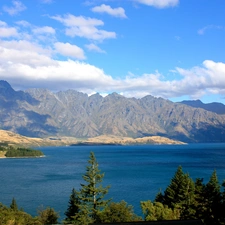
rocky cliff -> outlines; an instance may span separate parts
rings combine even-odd
[[[31,89],[24,91],[15,91],[6,81],[0,81],[0,128],[13,131],[23,135],[36,137],[59,136],[70,136],[78,138],[88,138],[103,135],[110,135],[130,137],[136,138],[148,136],[162,136],[186,142],[225,142],[225,116],[199,108],[195,108],[179,103],[175,103],[165,99],[148,96],[140,99],[132,98],[127,98],[116,93],[112,93],[105,97],[95,94],[91,96],[74,90],[62,91],[55,93],[45,89]]]

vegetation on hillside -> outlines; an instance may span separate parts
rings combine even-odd
[[[15,147],[9,146],[6,144],[1,144],[0,147],[0,151],[3,152],[7,152],[3,154],[5,155],[3,156],[8,157],[39,157],[44,155],[42,151],[38,150],[34,150],[34,149],[18,147],[19,148]]]
[[[204,184],[203,179],[198,178],[194,181],[187,173],[184,173],[181,166],[179,166],[166,190],[157,194],[154,201],[141,201],[140,204],[143,215],[139,216],[134,213],[132,205],[128,205],[125,201],[118,202],[114,202],[110,199],[105,198],[110,186],[103,187],[102,183],[104,175],[98,168],[98,164],[93,152],[91,152],[85,174],[82,177],[84,182],[81,185],[79,190],[72,189],[64,219],[62,224],[68,224],[87,225],[91,223],[123,222],[140,221],[182,220],[196,219],[200,219],[207,225],[225,224],[225,180],[221,185],[218,180],[216,171],[213,171],[208,183]],[[9,208],[0,203],[0,224],[9,225],[31,225],[54,224],[58,223],[59,214],[55,212],[53,208],[39,209],[37,217],[33,217],[19,209],[14,198]]]
[[[57,224],[59,216],[57,212],[53,211],[55,210],[51,208],[42,209],[38,211],[38,216],[34,217],[23,211],[23,209],[18,209],[18,207],[15,199],[13,198],[11,205],[8,207],[0,203],[0,225],[36,225],[53,224]]]

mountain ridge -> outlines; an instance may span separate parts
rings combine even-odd
[[[208,103],[203,103],[202,101],[198,100],[185,100],[181,102],[178,103],[184,104],[195,108],[200,108],[204,109],[208,111],[214,112],[218,114],[225,114],[225,105],[221,103],[216,102]]]
[[[181,103],[174,103],[168,100],[161,98],[157,98],[149,95],[140,99],[132,98],[127,98],[116,93],[112,93],[105,97],[98,94],[89,95],[73,90],[61,91],[54,93],[46,89],[29,89],[25,91],[15,91],[14,94],[19,95],[22,93],[28,97],[24,98],[15,98],[11,99],[1,91],[1,87],[5,85],[0,80],[0,93],[2,93],[2,98],[0,113],[0,128],[13,131],[26,136],[37,137],[60,136],[69,136],[79,138],[91,138],[103,135],[112,135],[124,137],[140,138],[148,136],[160,136],[185,142],[225,142],[225,116],[221,115],[199,108],[194,108]],[[32,98],[32,101],[27,100]]]

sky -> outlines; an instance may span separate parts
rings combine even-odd
[[[219,0],[71,0],[0,0],[0,80],[7,80],[15,90],[23,90],[31,88],[46,88],[54,92],[72,89],[89,94],[99,93],[104,96],[113,92],[129,97],[141,98],[147,95],[168,99],[172,101],[193,100],[199,99],[206,103],[211,102],[220,102],[225,103],[225,0]]]

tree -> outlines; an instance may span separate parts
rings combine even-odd
[[[193,180],[189,177],[189,175],[184,173],[181,166],[179,166],[174,176],[171,180],[171,182],[164,192],[164,195],[161,193],[158,194],[155,200],[156,202],[160,202],[165,205],[166,205],[170,208],[174,209],[175,208],[179,208],[180,210],[181,215],[181,219],[189,219],[193,218],[195,213],[194,206],[194,191],[195,189]]]
[[[52,208],[48,207],[45,209],[44,210],[42,206],[38,211],[38,217],[39,221],[43,224],[57,224],[58,222],[59,214]]]
[[[79,211],[79,205],[81,204],[80,200],[78,196],[78,192],[73,188],[70,197],[67,210],[65,213],[66,217],[65,219],[65,223],[69,223],[73,221],[74,221],[74,216],[79,213],[80,209]]]
[[[18,207],[15,199],[14,196],[10,205],[10,208],[15,211],[18,211]]]
[[[211,176],[209,181],[206,185],[205,188],[205,192],[204,196],[206,204],[205,218],[205,222],[208,224],[217,224],[219,223],[220,215],[220,211],[222,207],[222,198],[220,189],[221,187],[218,180],[216,171],[215,169]]]
[[[222,184],[223,189],[222,196],[222,205],[220,213],[220,217],[221,223],[222,221],[225,225],[225,212],[224,214],[225,210],[225,179]]]
[[[77,193],[76,191],[78,206],[78,211],[73,217],[71,214],[71,218],[73,218],[73,223],[77,224],[81,224],[84,225],[89,223],[98,221],[98,216],[101,211],[106,207],[110,200],[105,200],[104,198],[105,196],[108,192],[109,186],[105,187],[102,186],[102,182],[103,180],[104,174],[99,171],[97,161],[93,152],[91,152],[90,155],[88,162],[89,165],[86,168],[86,173],[82,176],[85,182],[85,183],[81,184],[81,188]]]
[[[123,222],[141,221],[142,219],[135,214],[133,210],[133,206],[129,205],[124,201],[122,201],[118,203],[113,202],[108,205],[99,215],[99,220],[98,222],[104,223]]]
[[[180,218],[180,210],[176,208],[174,209],[169,208],[167,205],[163,205],[162,203],[158,202],[153,202],[153,203],[149,200],[147,201],[142,201],[141,204],[142,213],[143,213],[145,221],[151,221],[170,220],[176,220]]]
[[[204,219],[204,216],[207,209],[206,207],[205,194],[205,184],[203,183],[203,179],[197,178],[195,182],[195,200],[194,204],[195,212],[195,217],[198,219]]]

